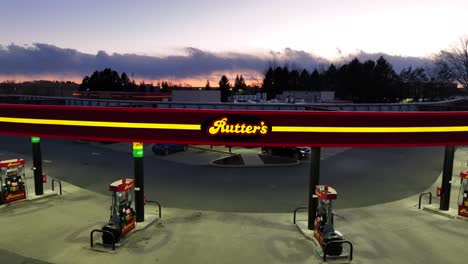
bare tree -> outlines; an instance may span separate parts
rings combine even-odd
[[[450,74],[451,79],[461,84],[463,88],[468,89],[468,36],[460,38],[458,44],[452,46],[447,50],[442,50],[437,58],[437,62],[446,72]]]

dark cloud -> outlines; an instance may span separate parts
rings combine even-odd
[[[361,50],[360,52],[343,57],[341,60],[347,62],[356,57],[361,61],[372,60],[376,61],[381,55],[393,66],[394,70],[398,73],[404,68],[410,67],[411,65],[413,69],[417,67],[430,68],[433,64],[433,60],[429,58],[411,57],[404,56],[390,55],[382,53],[367,53]]]
[[[193,48],[185,48],[185,55],[174,55],[163,57],[159,57],[130,54],[109,54],[104,51],[100,51],[95,55],[87,54],[71,49],[66,49],[47,44],[37,43],[30,46],[20,46],[13,44],[6,46],[0,46],[0,75],[6,76],[11,75],[73,75],[80,76],[89,75],[94,71],[109,67],[121,72],[133,73],[137,76],[149,79],[176,78],[187,78],[210,75],[217,72],[228,71],[251,71],[262,72],[270,65],[287,65],[292,68],[301,69],[305,68],[310,69],[330,63],[329,61],[304,51],[295,50],[287,48],[281,52],[271,52],[267,55],[262,56],[240,53],[215,53]],[[385,56],[397,71],[412,64],[414,67],[431,63],[429,59],[409,57],[390,56],[383,54],[369,54],[361,52],[355,55],[351,55],[341,59],[345,62],[355,56],[362,60],[371,59],[375,60],[381,55]]]

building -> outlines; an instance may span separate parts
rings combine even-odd
[[[335,97],[335,92],[333,91],[316,91],[312,92],[306,91],[286,91],[281,94],[277,95],[277,99],[282,102],[293,103],[297,102],[310,103],[324,103],[334,101]]]
[[[221,97],[219,89],[215,90],[205,90],[195,89],[187,90],[189,89],[186,89],[182,90],[172,90],[172,101],[175,102],[204,102],[217,103],[221,102]]]
[[[233,95],[231,101],[238,102],[247,102],[252,101],[256,102],[265,101],[267,100],[267,93],[258,93],[254,95]]]

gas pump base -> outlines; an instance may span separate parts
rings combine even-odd
[[[429,204],[431,205],[424,205],[422,209],[425,211],[432,213],[449,218],[463,221],[468,222],[468,218],[467,217],[459,216],[458,214],[458,210],[451,208],[450,207],[448,211],[440,210],[439,205],[433,204]]]
[[[47,198],[58,195],[58,193],[54,191],[48,190],[44,190],[43,194],[41,195],[36,195],[33,193],[29,194],[27,200],[27,201],[38,200],[42,199]]]
[[[349,241],[345,240],[338,240],[331,242],[333,243],[348,244],[350,247],[342,246],[342,250],[341,254],[336,256],[327,254],[328,255],[324,255],[324,249],[317,240],[314,236],[314,230],[309,230],[307,226],[308,226],[308,222],[304,220],[296,220],[296,226],[300,232],[304,235],[305,238],[311,240],[313,243],[315,252],[319,257],[325,261],[328,259],[338,260],[347,259],[351,262],[353,258],[353,246]]]
[[[119,241],[114,244],[115,248],[121,247],[122,246],[129,240],[130,236],[136,233],[145,229],[151,225],[159,220],[160,220],[159,215],[150,213],[151,214],[145,214],[145,221],[143,222],[139,222],[137,223],[135,228],[124,236],[119,238]],[[95,251],[111,253],[115,253],[116,252],[112,249],[113,247],[112,243],[106,243],[109,242],[103,243],[102,239],[98,238],[100,239],[95,242],[97,243],[92,243],[92,245],[91,249]],[[102,229],[107,231],[111,231],[107,229],[109,228],[104,228],[109,225],[105,225],[105,226],[100,229]],[[105,240],[109,240],[107,236],[103,236],[104,241]],[[98,246],[100,247],[93,246],[95,245],[94,244]],[[111,233],[113,233],[112,230]]]
[[[0,204],[0,209],[5,207],[15,205],[13,204],[23,203],[25,202],[39,200],[47,198],[58,195],[58,193],[49,190],[45,190],[43,194],[44,195],[36,195],[33,193],[29,193],[26,199],[22,200],[15,201],[14,203],[2,204]]]

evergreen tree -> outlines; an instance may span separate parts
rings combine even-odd
[[[347,89],[350,96],[354,102],[361,102],[361,95],[362,69],[362,65],[360,61],[356,58],[354,58],[348,65],[345,77],[345,80],[348,84]]]
[[[297,86],[298,90],[303,91],[308,90],[310,83],[310,76],[307,70],[305,69],[303,69],[299,77],[298,85]]]
[[[219,82],[219,86],[221,95],[221,102],[227,102],[230,95],[230,84],[228,78],[224,75],[223,75]]]
[[[119,91],[130,90],[135,91],[136,85],[129,83],[128,76],[123,72],[121,76],[115,71],[110,68],[106,68],[101,71],[94,71],[90,77],[87,76],[83,79],[80,90],[101,91]]]
[[[244,93],[247,87],[247,86],[244,79],[242,75],[239,76],[241,77],[237,76],[236,76],[234,88],[234,94],[240,94]]]
[[[211,90],[211,88],[209,80],[208,79],[205,86],[205,90]]]
[[[335,65],[334,64],[330,64],[329,68],[325,71],[324,76],[324,90],[330,91],[334,91],[336,92],[338,84],[338,78],[337,69]]]
[[[169,84],[167,81],[163,81],[161,84],[161,90],[159,91],[164,92],[169,92],[170,85]]]
[[[377,92],[375,88],[375,80],[374,76],[375,66],[375,62],[371,60],[368,60],[362,64],[361,75],[361,88],[360,93],[361,91],[360,97],[360,101],[364,103],[370,103],[377,102],[378,100],[378,96]]]
[[[125,72],[122,72],[121,77],[120,76],[122,86],[122,90],[126,91],[130,91],[132,90],[132,86],[129,78]]]
[[[397,76],[390,63],[389,63],[381,56],[376,62],[374,74],[376,82],[377,88],[380,89],[382,95],[382,102],[395,102],[397,97],[397,93],[398,89],[396,84]]]
[[[247,86],[244,79],[242,75],[240,75],[240,85],[242,89],[246,89],[247,87]]]
[[[281,94],[284,90],[288,88],[289,76],[289,71],[287,67],[286,66],[284,67],[278,67],[273,70],[273,77],[272,93],[271,95],[273,99],[277,96],[275,95]]]
[[[273,67],[269,67],[265,74],[265,76],[262,83],[262,88],[263,92],[267,93],[267,100],[271,100],[271,99],[275,98],[274,93],[274,87],[273,89],[274,81],[274,72],[272,68]]]
[[[296,70],[291,70],[293,71],[289,72],[288,80],[288,84],[287,89],[290,90],[298,90],[299,86],[299,72]]]
[[[142,81],[138,87],[138,92],[146,92],[146,85],[144,81]]]
[[[311,91],[320,91],[321,87],[321,80],[320,75],[317,69],[315,69],[310,76],[310,87]]]

